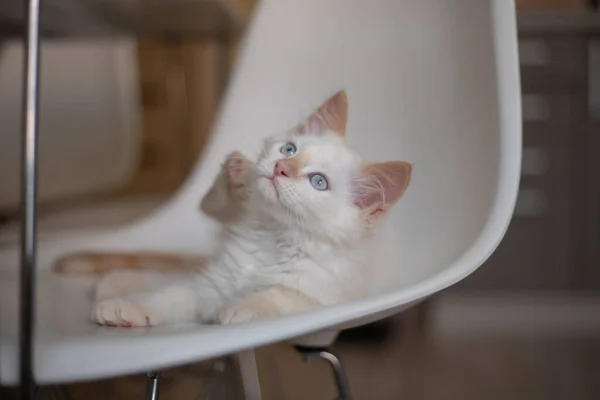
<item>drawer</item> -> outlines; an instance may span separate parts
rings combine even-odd
[[[548,35],[544,36],[530,35],[519,37],[519,51],[523,91],[528,92],[564,93],[585,91],[587,83],[588,57],[588,41],[584,36],[570,35]]]
[[[586,120],[587,109],[586,108],[586,93],[579,94],[575,93],[556,94],[539,92],[531,92],[522,94],[522,115],[524,126],[535,125],[545,126],[549,128],[554,128],[560,125],[565,125],[570,126],[580,124]],[[564,132],[564,134],[569,134],[569,132]]]

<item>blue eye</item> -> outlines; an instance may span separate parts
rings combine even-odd
[[[320,191],[324,191],[328,189],[328,182],[326,178],[322,175],[317,173],[309,175],[309,179],[311,184],[315,189]]]
[[[289,157],[295,154],[297,150],[296,146],[292,143],[287,143],[281,147],[280,152],[287,157]]]

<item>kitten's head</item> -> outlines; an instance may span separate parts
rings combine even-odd
[[[347,95],[342,90],[327,100],[301,124],[284,134],[267,139],[257,163],[257,192],[266,201],[273,216],[283,222],[319,237],[334,241],[344,241],[358,237],[377,223],[390,207],[401,197],[408,185],[411,173],[411,165],[405,162],[363,163],[357,153],[346,144],[345,138],[348,110]]]

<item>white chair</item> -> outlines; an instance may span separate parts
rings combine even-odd
[[[468,276],[495,250],[509,223],[518,189],[521,149],[520,91],[514,3],[506,0],[326,0],[264,0],[259,6],[214,130],[214,137],[184,187],[161,210],[141,221],[108,234],[86,231],[49,239],[39,244],[34,375],[39,383],[59,383],[149,371],[235,352],[290,338],[305,345],[328,346],[340,329],[364,324],[397,313]],[[391,214],[404,255],[397,263],[403,274],[387,291],[353,302],[244,325],[161,327],[146,331],[96,327],[87,320],[91,304],[86,292],[90,282],[52,276],[48,268],[57,256],[80,249],[194,251],[210,251],[215,242],[215,225],[197,209],[199,200],[211,184],[225,155],[236,148],[252,155],[263,137],[290,127],[334,90],[346,88],[350,103],[348,139],[368,161],[403,159],[415,163],[412,185]],[[0,320],[0,374],[3,384],[15,383],[18,377],[17,305],[18,249],[7,249],[1,253]]]

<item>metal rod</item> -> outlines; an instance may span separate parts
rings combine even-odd
[[[348,380],[340,360],[337,356],[327,349],[313,348],[301,346],[296,346],[296,349],[299,351],[306,361],[308,361],[314,358],[321,358],[329,362],[333,373],[338,393],[336,398],[333,400],[351,400],[352,397],[350,391]]]
[[[24,55],[25,75],[24,73],[23,114],[21,212],[21,268],[20,317],[20,376],[21,398],[25,400],[33,400],[35,396],[35,383],[33,373],[33,350],[35,305],[36,226],[37,184],[37,153],[39,86],[39,56],[40,0],[27,0],[26,7],[27,28]]]
[[[351,400],[349,385],[347,377],[343,368],[341,362],[337,356],[329,351],[324,350],[319,353],[319,356],[323,359],[329,361],[333,371],[336,384],[338,391],[338,400]]]
[[[160,377],[158,372],[148,372],[147,375],[148,382],[147,385],[147,395],[146,393],[147,400],[159,400],[159,379]]]

